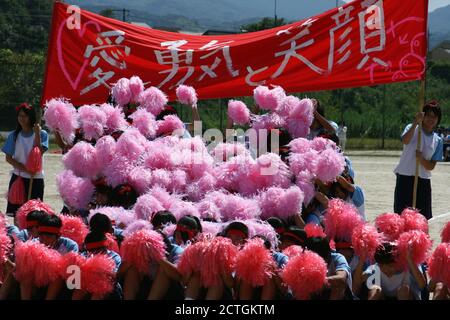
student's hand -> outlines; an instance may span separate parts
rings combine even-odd
[[[414,122],[415,125],[420,124],[422,123],[424,116],[424,112],[418,112],[415,117]]]
[[[41,128],[40,124],[36,123],[35,124],[33,128],[33,129],[35,133],[36,134],[40,134]]]

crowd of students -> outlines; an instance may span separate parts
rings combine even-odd
[[[137,190],[127,182],[111,187],[103,176],[93,181],[94,193],[87,208],[66,207],[58,214],[41,200],[30,200],[21,206],[8,203],[7,213],[15,216],[15,224],[9,224],[6,217],[0,216],[0,299],[127,299],[240,299],[315,299],[319,300],[390,299],[430,299],[446,299],[450,298],[449,259],[450,223],[442,230],[442,242],[430,257],[431,241],[428,234],[428,221],[417,211],[402,207],[397,213],[387,213],[377,217],[374,228],[366,219],[363,190],[355,182],[356,177],[349,158],[345,157],[344,170],[329,182],[314,179],[312,199],[287,218],[283,216],[267,216],[263,219],[215,219],[212,215],[208,218],[187,214],[179,215],[167,210],[155,210],[151,215],[133,223],[115,220],[107,211],[134,210],[139,197]],[[39,145],[44,153],[48,148],[48,136],[36,123],[29,107],[23,105],[18,108],[18,129],[11,134],[2,150],[6,153],[8,162],[14,167],[14,175],[21,176],[27,170],[24,164],[33,145]],[[307,138],[311,140],[319,138],[326,139],[333,146],[333,152],[338,152],[337,124],[325,118],[324,109],[317,100],[312,100],[312,117]],[[280,140],[280,159],[289,164],[292,138],[288,130],[277,128]],[[59,144],[66,152],[79,140],[85,139],[79,129],[75,141],[69,144],[57,133]],[[75,281],[69,268],[76,265],[81,271],[81,286],[69,286],[70,281]],[[159,120],[177,114],[173,108],[167,108],[158,114]],[[43,199],[43,176],[38,176],[36,180],[42,179],[42,187],[33,184],[33,190],[40,191],[33,199]],[[117,140],[120,133],[114,132],[110,135]],[[184,138],[190,138],[185,129]],[[29,138],[31,143],[21,141]]]

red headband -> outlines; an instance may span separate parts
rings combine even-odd
[[[280,227],[275,229],[276,233],[281,234],[285,232],[285,228],[284,227]]]
[[[290,237],[298,241],[299,243],[304,244],[304,240],[299,237],[293,233],[289,232],[285,232],[284,234],[283,232],[283,237]]]
[[[26,228],[30,228],[33,227],[38,226],[38,221],[26,221]]]
[[[100,248],[107,247],[108,245],[108,241],[106,240],[101,241],[95,242],[85,243],[85,246],[87,250],[91,250]]]
[[[38,228],[38,232],[41,233],[59,234],[60,232],[60,228],[58,227],[43,226],[39,226]]]
[[[352,249],[353,247],[351,242],[335,242],[335,248],[338,249]]]
[[[247,239],[247,235],[243,231],[235,229],[232,229],[228,230],[226,234],[229,235],[234,235],[239,236],[245,239],[246,237]]]
[[[176,228],[175,232],[177,231],[187,233],[190,240],[191,239],[195,236],[195,231],[191,229],[189,229],[181,225],[177,225]]]
[[[29,104],[25,103],[23,103],[15,107],[16,112],[18,112],[22,109],[31,110],[32,108]]]
[[[119,195],[122,195],[127,192],[131,192],[132,190],[131,186],[127,185],[123,186],[122,186],[118,192]]]

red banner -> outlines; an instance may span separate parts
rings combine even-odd
[[[67,97],[76,105],[105,102],[113,84],[122,77],[141,76],[146,86],[157,86],[173,99],[175,88],[181,84],[193,85],[196,89],[200,99],[252,95],[253,88],[260,84],[281,86],[288,92],[302,92],[374,85],[423,79],[427,53],[427,22],[428,0],[407,1],[401,0],[356,0],[341,7],[302,21],[272,29],[251,33],[217,36],[199,36],[162,31],[134,25],[103,17],[84,10],[75,11],[66,4],[55,2],[42,102],[55,97]]]

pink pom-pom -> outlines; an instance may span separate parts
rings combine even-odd
[[[190,275],[194,272],[200,272],[202,268],[203,257],[206,250],[209,244],[209,241],[199,241],[185,248],[183,252],[177,265],[177,268],[180,273],[186,276]]]
[[[144,152],[147,143],[147,139],[135,128],[130,128],[124,132],[120,137],[117,142],[116,147],[116,153],[120,156],[127,158],[131,162],[137,161]]]
[[[112,133],[112,132],[121,130],[125,130],[128,125],[123,112],[122,108],[113,106],[105,103],[100,106],[101,110],[105,113],[107,119],[106,122],[106,126],[108,130],[108,132]]]
[[[284,98],[278,108],[275,112],[281,116],[287,118],[292,110],[294,109],[294,107],[300,103],[300,99],[294,96],[287,96],[285,99]]]
[[[135,167],[133,168],[129,171],[127,180],[132,187],[139,193],[137,194],[144,194],[152,185],[152,171],[146,168],[142,167],[138,166],[140,167]]]
[[[134,76],[130,78],[129,83],[129,88],[131,92],[131,102],[138,102],[139,98],[141,94],[144,90],[144,85],[142,80],[138,76]]]
[[[317,237],[324,238],[326,237],[326,235],[322,227],[313,223],[309,223],[305,225],[304,230],[306,232],[307,238]]]
[[[345,160],[342,154],[341,154],[336,151],[331,149],[328,149],[322,152],[321,152],[317,161],[316,174],[317,178],[323,182],[329,182],[335,180],[337,176],[343,172],[345,168]]]
[[[402,211],[401,216],[405,221],[404,228],[404,232],[410,231],[413,230],[419,230],[425,232],[423,233],[428,233],[428,220],[421,214],[416,210],[411,208],[406,208]]]
[[[395,213],[385,213],[378,216],[375,220],[375,225],[379,232],[382,232],[388,241],[393,241],[397,240],[400,235],[404,230],[404,219],[399,215]]]
[[[130,172],[134,167],[130,160],[124,156],[116,155],[103,169],[103,175],[105,176],[107,184],[114,188],[121,184],[127,183],[128,178]]]
[[[406,269],[408,265],[407,258],[408,251],[410,251],[411,258],[413,262],[417,265],[422,263],[426,261],[429,255],[429,252],[432,247],[432,241],[429,236],[425,233],[421,231],[417,230],[412,230],[401,234],[397,241],[399,258],[399,263]]]
[[[329,201],[327,211],[324,217],[325,232],[330,239],[337,239],[343,241],[350,242],[351,240],[353,230],[357,227],[364,223],[363,222],[358,212],[358,211],[354,205],[347,203],[340,199],[333,199]]]
[[[326,262],[317,253],[306,250],[302,254],[292,257],[282,271],[281,273],[281,277],[284,283],[288,285],[291,289],[296,299],[301,300],[305,300],[310,299],[312,294],[320,291],[327,282],[326,278],[328,270]]]
[[[154,187],[149,190],[148,190],[147,194],[152,196],[156,198],[161,204],[164,208],[166,210],[168,210],[174,202],[181,200],[181,199],[182,198],[177,195],[172,194],[172,195],[164,188],[158,186],[154,186]]]
[[[176,94],[177,98],[180,103],[193,106],[195,108],[197,107],[198,97],[197,99],[197,94],[194,88],[190,86],[183,85],[179,85],[176,90]]]
[[[292,245],[284,249],[282,253],[288,257],[290,259],[303,253],[304,249],[302,246],[296,245]]]
[[[85,238],[89,231],[88,228],[80,217],[75,216],[59,215],[62,221],[61,236],[71,239],[77,243],[81,248]]]
[[[106,126],[107,119],[106,115],[100,108],[96,106],[84,105],[78,109],[78,112],[82,130],[85,138],[88,140],[97,139],[104,135],[104,129]]]
[[[228,161],[231,157],[234,157],[238,155],[244,155],[248,154],[248,152],[244,145],[239,143],[218,143],[214,148],[211,153],[214,158],[216,162]]]
[[[202,255],[202,260],[203,262],[200,271],[202,285],[206,288],[223,284],[222,275],[225,274],[231,275],[238,251],[238,247],[234,246],[230,239],[222,237],[214,237],[205,248]]]
[[[112,136],[107,135],[102,137],[97,141],[95,146],[96,150],[97,162],[102,164],[106,164],[112,161],[114,157],[116,148],[116,142]]]
[[[297,103],[293,103],[290,109],[290,112],[287,121],[287,128],[292,137],[297,138],[301,137],[305,137],[309,133],[310,127],[314,119],[313,112],[313,102],[309,99],[302,99]]]
[[[270,251],[265,247],[262,239],[256,238],[248,241],[247,242],[242,250],[240,250],[236,258],[235,270],[236,272],[236,277],[248,283],[253,287],[264,286],[271,278],[277,268],[274,260]]]
[[[428,271],[431,277],[434,282],[441,282],[448,287],[450,284],[450,243],[440,243],[436,248],[429,260],[429,269]]]
[[[334,150],[336,149],[336,145],[332,140],[320,137],[313,138],[315,139],[311,141],[311,144],[310,144],[313,149],[319,152],[326,151],[324,150],[330,149]]]
[[[141,230],[153,230],[153,227],[151,223],[147,220],[136,220],[126,227],[123,233],[123,234],[125,238],[128,237],[134,233]]]
[[[112,258],[104,254],[94,254],[83,263],[81,270],[81,288],[89,293],[98,297],[103,297],[114,290],[116,264]]]
[[[177,221],[183,217],[187,215],[195,216],[200,218],[200,214],[197,208],[194,204],[195,203],[188,202],[179,200],[181,201],[176,201],[170,206],[169,211],[173,213],[177,220]]]
[[[222,218],[219,207],[212,201],[209,199],[204,199],[196,205],[201,219],[210,219],[214,221],[222,221]]]
[[[138,219],[147,220],[151,219],[154,214],[159,211],[161,211],[165,209],[160,202],[160,201],[153,196],[149,194],[144,194],[138,198],[134,207],[135,214]]]
[[[98,162],[97,153],[97,149],[90,144],[83,141],[80,141],[72,147],[68,153],[63,156],[63,161],[65,168],[70,170],[74,172],[77,176],[86,178],[95,179],[101,170],[103,163]]]
[[[29,241],[25,242],[17,242],[15,249],[15,261],[16,265],[15,276],[17,280],[21,282],[24,281],[29,282],[38,287],[43,287],[59,279],[60,279],[64,265],[64,261],[61,255],[55,250],[49,248],[37,241]]]
[[[138,129],[140,133],[148,139],[152,139],[156,137],[157,123],[153,114],[144,109],[139,108],[138,110],[133,113],[130,117],[133,121],[132,126]]]
[[[173,236],[177,225],[175,224],[169,224],[165,226],[162,231],[164,235],[167,235],[165,236],[169,237]]]
[[[188,177],[185,171],[178,169],[173,171],[170,174],[171,181],[168,186],[168,190],[174,193],[178,192],[183,194],[188,184]]]
[[[249,123],[250,119],[250,112],[246,105],[241,101],[235,100],[230,100],[228,103],[228,114],[231,119],[236,123],[242,125]]]
[[[57,188],[59,193],[66,204],[76,209],[82,209],[86,208],[91,200],[95,190],[94,186],[90,180],[86,178],[80,178],[75,176],[71,170],[65,170],[58,174],[56,179],[57,181]]]
[[[168,190],[171,183],[171,178],[170,171],[163,169],[159,169],[152,171],[152,186],[159,186],[164,188]]]
[[[354,229],[352,236],[352,245],[356,256],[360,258],[365,258],[373,262],[375,253],[378,247],[381,246],[384,239],[382,234],[377,231],[376,228],[368,224],[364,224],[359,226]]]
[[[296,184],[302,191],[304,195],[304,204],[307,206],[315,196],[315,187],[313,182],[312,181],[312,174],[308,172],[303,172],[296,176]]]
[[[163,118],[163,120],[157,121],[158,126],[157,131],[157,135],[164,135],[171,134],[182,135],[184,131],[184,125],[182,121],[175,115],[168,115]]]
[[[12,245],[10,237],[6,234],[6,230],[2,227],[0,225],[0,265],[2,265],[6,262],[9,255],[11,248],[12,250]]]
[[[50,101],[46,102],[46,106],[44,114],[44,119],[46,126],[50,128],[51,130],[59,132],[66,142],[70,144],[72,143],[75,137],[75,132],[79,127],[78,114],[74,106],[70,103],[62,99],[51,99]]]
[[[202,233],[205,234],[210,234],[215,236],[220,233],[223,229],[223,224],[219,222],[214,222],[201,220],[202,228]]]
[[[29,213],[33,211],[43,211],[49,214],[53,214],[55,213],[53,209],[46,203],[42,202],[39,200],[31,199],[24,204],[17,210],[16,214],[16,218],[18,222],[18,225],[20,229],[26,229],[27,225],[26,222],[26,218]]]
[[[253,116],[252,119],[252,128],[259,131],[260,130],[265,129],[269,131],[272,129],[283,127],[285,126],[285,120],[277,114],[273,113],[265,113],[267,114]]]
[[[290,151],[293,153],[300,153],[302,154],[308,152],[311,148],[311,142],[308,140],[304,138],[297,138],[289,142]]]
[[[159,261],[165,257],[165,246],[162,235],[152,230],[142,229],[128,236],[123,242],[121,248],[121,256],[123,260],[136,268],[141,273],[147,274],[150,270],[150,263]]]
[[[215,190],[217,183],[217,179],[212,175],[208,173],[206,173],[203,177],[196,181],[192,182],[186,186],[186,192],[191,200],[194,201],[200,201],[207,193],[212,191]]]
[[[450,222],[447,222],[447,223],[444,227],[441,232],[441,241],[444,242],[449,243],[450,241]]]
[[[239,221],[245,224],[248,228],[249,232],[249,239],[257,236],[261,236],[269,241],[272,249],[277,248],[279,243],[278,236],[274,228],[268,223],[264,221],[257,219],[253,219],[251,220],[247,220]]]
[[[120,106],[124,106],[130,103],[132,97],[132,93],[130,89],[130,80],[126,78],[122,78],[117,81],[117,82],[112,88],[111,92],[115,102]]]
[[[256,102],[261,109],[275,111],[281,104],[286,97],[284,90],[280,87],[276,87],[271,89],[265,86],[259,86],[254,89],[254,98]]]
[[[237,195],[225,195],[222,203],[216,203],[219,207],[221,211],[221,215],[224,219],[226,221],[238,219],[245,219],[243,220],[251,219],[259,217],[261,210],[259,206],[257,201],[253,199],[247,199]]]
[[[282,219],[285,219],[301,212],[304,196],[302,191],[297,186],[293,186],[288,189],[284,189],[276,187],[272,187],[261,193],[258,198],[261,208],[261,218],[265,220],[271,217],[278,217]]]
[[[144,108],[149,112],[156,116],[162,111],[163,111],[168,101],[167,97],[162,91],[157,88],[152,86],[141,93],[139,100],[140,106]]]

